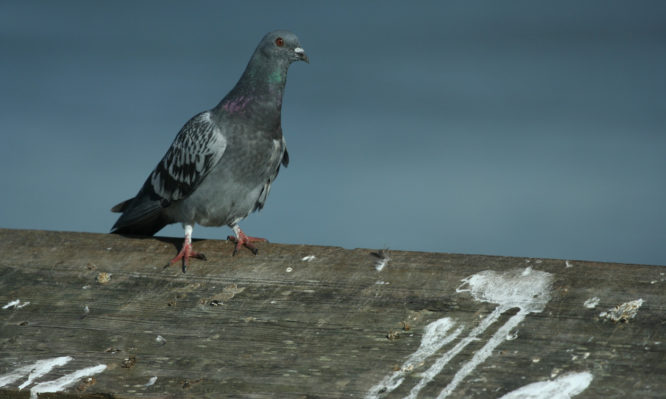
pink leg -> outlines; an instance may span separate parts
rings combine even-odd
[[[183,267],[183,272],[185,272],[188,265],[189,258],[195,258],[199,259],[206,260],[205,254],[194,252],[192,249],[191,239],[192,229],[193,229],[191,225],[185,225],[185,237],[183,245],[180,251],[177,256],[172,259],[168,264],[173,264],[177,262],[182,259]]]
[[[235,242],[236,244],[232,255],[236,255],[242,246],[249,248],[256,256],[258,249],[251,244],[254,242],[267,242],[268,240],[264,238],[247,236],[240,228],[238,225],[235,225],[232,227],[236,236],[227,236],[228,240]]]

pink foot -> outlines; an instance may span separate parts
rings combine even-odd
[[[236,245],[232,254],[234,256],[236,255],[242,246],[244,246],[251,250],[253,254],[257,255],[258,249],[251,244],[254,242],[267,242],[268,240],[264,238],[247,236],[238,226],[234,226],[233,229],[237,237],[232,236],[228,236],[227,239],[236,243]]]
[[[182,260],[182,269],[185,274],[188,264],[190,258],[195,258],[203,260],[206,260],[205,254],[192,251],[191,236],[192,226],[185,226],[185,237],[183,245],[180,251],[177,256],[172,259],[167,266],[175,263]]]
[[[206,260],[205,254],[201,253],[193,252],[191,243],[185,243],[180,251],[177,256],[173,258],[170,262],[170,265],[182,259],[184,266],[187,266],[189,258],[195,258],[199,259]]]

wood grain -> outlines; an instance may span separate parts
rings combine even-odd
[[[194,241],[194,249],[206,254],[208,261],[193,260],[186,274],[178,266],[163,267],[176,252],[181,239],[124,237],[116,235],[0,229],[0,307],[18,299],[21,305],[0,309],[0,378],[36,361],[68,355],[73,359],[34,382],[50,381],[90,366],[104,364],[108,368],[90,379],[83,378],[60,393],[40,394],[40,398],[121,398],[320,397],[324,398],[365,397],[382,380],[396,372],[421,345],[426,325],[447,317],[463,330],[458,337],[419,363],[405,369],[401,385],[378,393],[378,397],[401,398],[409,394],[439,357],[455,346],[498,307],[496,303],[480,301],[468,292],[457,291],[464,278],[488,270],[498,274],[526,270],[547,272],[553,277],[544,311],[530,313],[448,396],[452,398],[496,398],[533,382],[550,381],[573,372],[589,372],[594,379],[577,398],[666,397],[666,267],[580,261],[392,251],[386,267],[377,272],[375,250],[260,243],[256,257],[246,250],[231,258],[233,243],[211,240]],[[420,398],[437,397],[476,353],[481,352],[501,326],[520,312],[512,307],[451,359],[416,396]],[[639,299],[644,300],[634,317],[618,323],[599,315],[615,306]],[[31,385],[19,390],[28,375],[0,388],[0,397],[29,398]],[[583,306],[587,299],[599,298],[596,307]]]

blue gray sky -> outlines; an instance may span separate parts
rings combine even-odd
[[[117,215],[108,212],[111,206],[134,195],[184,123],[197,112],[214,106],[236,82],[261,36],[278,27],[296,32],[312,61],[291,66],[283,108],[283,126],[291,158],[290,167],[281,171],[264,210],[240,223],[247,233],[282,243],[557,258],[666,265],[666,4],[662,1],[557,1],[328,2],[116,1],[3,1],[0,5],[0,116],[2,135],[0,147],[0,227],[95,232],[108,232]],[[195,227],[194,237],[224,239],[230,229]],[[164,228],[158,235],[182,236],[180,225]]]

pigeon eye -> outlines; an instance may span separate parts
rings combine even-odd
[[[279,37],[275,40],[275,44],[279,47],[281,47],[284,45],[284,41],[283,38]]]

